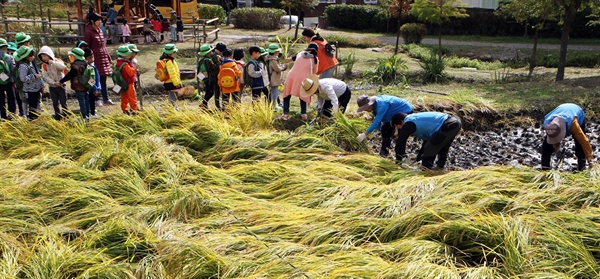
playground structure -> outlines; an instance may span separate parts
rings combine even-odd
[[[57,18],[52,18],[49,7],[46,14],[42,10],[42,6],[40,5],[39,19],[38,17],[24,19],[19,14],[19,5],[0,5],[0,17],[5,28],[4,37],[10,40],[18,32],[23,30],[9,30],[9,23],[23,23],[41,26],[41,32],[28,34],[39,37],[41,43],[48,44],[56,43],[59,44],[65,43],[70,44],[83,38],[86,14],[81,0],[77,0],[77,8],[76,12],[66,11],[67,17]],[[156,18],[161,19],[170,15],[168,6],[156,6],[152,4],[152,0],[120,0],[114,5],[118,12],[118,19],[116,24],[122,24],[121,18],[126,20],[132,31],[132,36],[129,38],[134,41],[142,37],[141,32],[143,28],[143,20],[146,18]],[[185,24],[185,29],[190,31],[187,36],[194,36],[194,42],[204,39],[205,43],[209,35],[213,35],[218,38],[219,27],[218,26],[219,18],[209,19],[197,19],[197,0],[178,0],[176,1],[169,1],[173,8],[181,17]],[[69,26],[69,34],[55,34],[49,31],[55,26],[62,26]],[[102,0],[94,0],[93,7],[94,12],[101,11]],[[73,30],[75,25],[76,30]]]

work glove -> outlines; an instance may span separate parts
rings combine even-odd
[[[363,142],[366,138],[368,136],[364,133],[362,133],[358,135],[356,139],[360,142]]]

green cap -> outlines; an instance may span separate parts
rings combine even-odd
[[[32,53],[33,49],[33,47],[29,46],[21,46],[13,55],[13,56],[16,61],[20,61],[28,56]]]
[[[117,51],[117,55],[121,57],[125,57],[129,56],[132,52],[132,51],[129,47],[125,45],[122,45],[118,47]]]
[[[3,47],[7,46],[5,47],[8,47],[9,46],[7,41],[5,39],[1,38],[0,39],[0,48]]]
[[[71,49],[72,50],[68,52],[69,55],[73,55],[74,56],[76,60],[85,60],[85,53],[81,48],[75,47]]]
[[[128,44],[127,47],[133,52],[138,53],[139,51],[139,50],[135,44]]]
[[[214,49],[211,45],[207,44],[205,44],[201,46],[198,53],[199,56],[204,56],[208,53],[212,51]]]
[[[260,47],[260,56],[263,56],[268,54],[268,52],[262,47]]]
[[[8,50],[17,51],[17,48],[16,43],[12,42],[8,42]]]
[[[23,32],[20,32],[15,35],[15,41],[17,45],[30,41],[31,37]]]
[[[281,52],[282,49],[280,48],[278,44],[274,43],[270,44],[267,50],[268,53],[271,54],[275,53],[276,52]]]
[[[173,53],[178,51],[178,50],[175,44],[168,44],[164,46],[163,51],[164,53],[169,55]]]

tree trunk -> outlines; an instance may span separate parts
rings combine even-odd
[[[539,35],[539,29],[537,28],[535,29],[534,38],[534,42],[533,46],[532,55],[530,59],[529,72],[528,76],[531,77],[536,66],[537,60],[537,51]]]
[[[399,28],[400,24],[400,20],[398,20],[398,25],[396,41],[395,48],[395,52],[393,53],[397,54],[399,49],[399,43],[400,33]]]
[[[291,16],[292,16],[291,12],[291,8],[288,8],[288,13],[289,19],[288,17],[289,21],[289,29],[287,30],[291,30],[292,29]]]
[[[561,39],[561,43],[559,57],[557,74],[556,75],[555,81],[561,81],[564,79],[564,75],[566,62],[567,50],[570,33],[572,24],[574,20],[575,14],[579,5],[573,4],[565,9],[565,14],[563,27]]]
[[[442,24],[440,23],[438,27],[438,59],[441,60],[442,58]]]
[[[294,41],[297,40],[298,36],[298,32],[300,23],[299,20],[298,21],[296,25],[294,39]],[[298,20],[300,18],[298,14]],[[291,17],[290,20],[291,22]]]

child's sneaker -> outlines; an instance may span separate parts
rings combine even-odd
[[[103,106],[103,102],[101,100],[97,100],[96,102],[95,100],[95,106],[98,107],[102,107]]]

